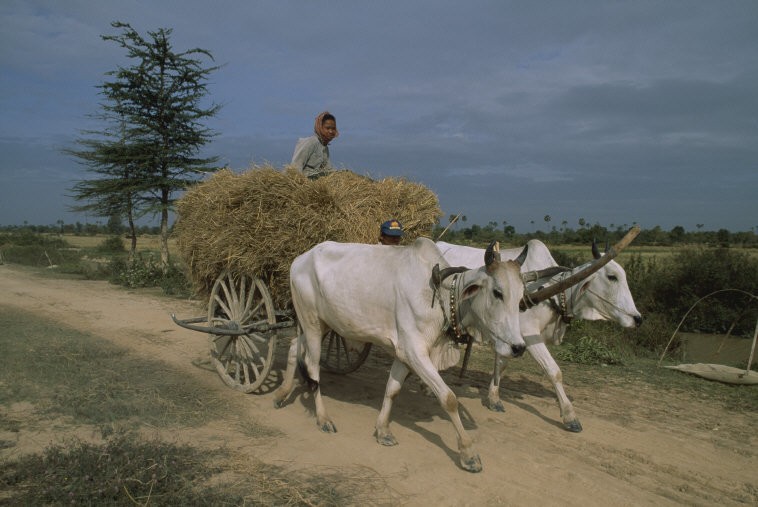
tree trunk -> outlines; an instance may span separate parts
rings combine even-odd
[[[168,272],[169,262],[168,239],[169,234],[168,223],[168,200],[169,194],[168,190],[164,189],[163,188],[162,193],[161,227],[160,225],[161,235],[161,266],[164,273]]]
[[[131,194],[128,199],[127,206],[127,218],[129,227],[130,241],[131,239],[128,261],[130,265],[134,262],[136,255],[137,236],[135,223],[134,223],[132,203],[131,200]]]

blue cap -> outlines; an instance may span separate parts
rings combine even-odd
[[[393,236],[397,237],[403,235],[403,228],[401,223],[395,219],[393,219],[383,223],[381,226],[381,234],[388,236]]]

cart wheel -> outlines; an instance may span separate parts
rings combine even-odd
[[[238,335],[210,335],[210,358],[223,381],[232,388],[249,394],[259,388],[271,370],[273,356],[276,346],[277,331],[259,332],[251,329],[249,333]],[[211,291],[208,308],[208,325],[238,330],[254,324],[274,324],[276,320],[272,299],[265,285],[260,279],[245,275],[235,275],[229,272],[224,272],[217,278]]]
[[[322,348],[320,366],[327,372],[339,374],[346,374],[354,371],[361,366],[366,359],[371,349],[372,344],[347,340],[331,330],[324,337],[322,341]]]

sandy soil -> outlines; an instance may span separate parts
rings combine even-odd
[[[557,405],[547,378],[537,375],[507,375],[501,386],[507,413],[495,413],[482,406],[486,391],[485,374],[453,386],[459,398],[465,423],[476,442],[485,470],[475,475],[459,469],[454,429],[435,400],[418,393],[414,383],[402,391],[393,410],[393,431],[400,445],[389,448],[378,445],[371,434],[387,378],[387,357],[372,350],[370,361],[350,376],[323,375],[322,393],[339,432],[325,435],[316,428],[312,399],[302,390],[296,390],[294,400],[281,409],[273,409],[271,392],[246,395],[227,388],[208,366],[207,336],[180,328],[170,320],[170,312],[186,318],[204,314],[200,303],[167,299],[147,291],[127,291],[102,282],[51,279],[14,266],[0,265],[0,304],[33,312],[112,341],[140,356],[158,359],[203,381],[207,389],[229,401],[229,411],[280,430],[283,435],[253,442],[234,425],[215,424],[185,436],[197,445],[226,446],[242,457],[248,456],[294,470],[364,475],[368,468],[374,477],[375,503],[401,505],[758,505],[758,452],[754,414],[733,413],[702,400],[673,395],[641,384],[610,382],[602,388],[566,385],[585,430],[575,435],[562,429]],[[36,451],[50,440],[21,433],[13,453]],[[285,365],[285,347],[281,344],[272,381],[275,387]]]

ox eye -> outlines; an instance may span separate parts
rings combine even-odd
[[[503,294],[500,290],[496,289],[494,289],[493,292],[494,297],[501,301],[504,299]]]
[[[608,280],[609,280],[613,282],[617,282],[618,281],[618,277],[615,275],[609,275],[607,276]]]

